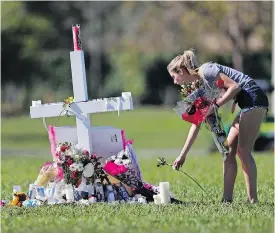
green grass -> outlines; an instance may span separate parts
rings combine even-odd
[[[104,125],[109,125],[120,128],[125,130],[126,137],[130,139],[134,139],[135,148],[174,148],[182,146],[189,130],[190,124],[180,119],[172,109],[154,108],[144,108],[131,111],[121,112],[119,117],[116,112],[112,113],[102,113],[96,114],[91,117],[91,124],[95,126]],[[2,148],[20,148],[24,149],[33,148],[49,148],[47,131],[44,127],[42,119],[32,119],[27,116],[23,116],[18,118],[12,118],[2,119]],[[194,147],[204,147],[206,139],[209,142],[211,135],[204,127]],[[75,125],[75,119],[73,116],[68,118],[61,116],[56,126]],[[46,120],[47,124],[54,124],[57,118],[47,118]]]
[[[119,205],[97,204],[86,206],[63,205],[53,206],[44,206],[33,208],[5,207],[1,209],[2,232],[36,232],[62,232],[153,232],[157,233],[166,232],[179,232],[244,233],[264,233],[274,232],[274,187],[273,183],[274,165],[274,156],[270,153],[262,153],[255,156],[258,169],[258,184],[259,204],[255,205],[246,204],[246,191],[240,165],[236,182],[234,203],[230,205],[221,204],[222,186],[222,162],[221,155],[203,156],[199,155],[196,148],[206,149],[212,141],[210,133],[203,128],[188,157],[183,169],[200,183],[207,192],[205,195],[196,184],[186,176],[167,167],[157,168],[156,161],[159,151],[153,149],[163,149],[162,155],[166,157],[169,163],[173,162],[177,155],[164,149],[174,148],[180,150],[189,130],[190,124],[183,121],[170,109],[154,108],[140,108],[133,111],[122,112],[118,118],[117,113],[105,113],[92,115],[91,120],[93,125],[109,125],[125,129],[127,139],[134,139],[134,148],[137,154],[145,181],[154,184],[164,181],[170,182],[171,190],[177,198],[183,201],[184,205],[159,206],[152,204],[144,205],[123,204]],[[16,118],[2,118],[2,131],[1,200],[12,200],[12,185],[17,184],[22,186],[23,191],[27,191],[28,185],[36,179],[41,165],[51,159],[47,134],[41,119],[31,119],[27,116]],[[74,117],[61,117],[57,126],[75,124]],[[232,121],[233,115],[224,113],[224,122]],[[47,124],[54,124],[56,118],[47,118]],[[23,156],[23,151],[34,151],[27,156]],[[13,149],[19,152],[10,157]],[[9,154],[5,154],[5,150],[10,151]],[[153,150],[140,150],[148,148]]]
[[[116,112],[112,112],[95,114],[91,117],[91,124],[95,126],[108,125],[119,128],[124,129],[128,139],[134,139],[134,143],[135,149],[156,148],[178,148],[182,147],[191,125],[183,120],[174,112],[172,108],[138,108],[132,111],[121,112],[119,117]],[[2,133],[1,137],[2,148],[7,149],[11,148],[16,149],[49,149],[48,135],[46,130],[44,127],[42,119],[32,119],[26,115],[21,117],[11,118],[3,118],[1,126]],[[212,137],[209,131],[204,127],[202,127],[201,131],[195,143],[194,142],[193,148],[204,148],[212,142]],[[60,117],[56,125],[57,126],[75,125],[75,117],[71,116],[72,117]],[[234,115],[228,113],[228,109],[224,109],[222,113],[222,118],[224,123],[230,123],[234,117]],[[262,124],[262,130],[267,131],[273,130],[274,124]],[[47,118],[46,121],[47,125],[52,124],[53,126],[58,118],[52,117],[54,118]]]
[[[176,148],[182,146],[190,128],[190,124],[180,119],[180,117],[176,114],[172,108],[138,108],[131,111],[120,112],[120,116],[117,115],[117,112],[99,113],[91,116],[91,124],[95,126],[104,125],[109,125],[120,128],[125,130],[126,137],[130,139],[134,139],[135,148]],[[26,115],[21,117],[11,118],[2,118],[2,148],[20,148],[24,149],[33,148],[48,148],[49,146],[47,132],[43,124],[42,119],[32,119]],[[210,132],[203,127],[193,147],[203,148],[212,140]],[[75,118],[73,117],[61,117],[55,126],[75,125]],[[230,119],[234,116],[225,112],[223,115],[224,123]],[[56,123],[57,117],[46,119],[47,125]]]
[[[156,168],[156,157],[146,158],[139,158],[144,180],[153,184],[157,184],[162,181],[170,182],[171,191],[175,194],[177,198],[183,201],[183,205],[158,206],[153,204],[144,205],[140,204],[122,204],[118,205],[98,204],[87,206],[62,205],[56,206],[44,206],[32,208],[21,207],[5,207],[1,209],[2,232],[54,232],[157,232],[216,232],[231,233],[251,232],[268,233],[274,232],[274,192],[273,177],[274,171],[272,154],[267,154],[255,157],[258,168],[258,184],[259,204],[251,205],[246,203],[246,194],[243,175],[240,166],[236,182],[234,204],[220,204],[222,192],[222,161],[220,155],[206,156],[189,156],[183,169],[200,183],[207,192],[206,194],[184,174],[177,172],[166,166],[161,168]],[[27,191],[28,185],[36,179],[40,166],[50,157],[37,157],[3,156],[2,161],[2,180],[1,199],[12,200],[12,184],[21,184],[23,191]],[[168,162],[173,162],[172,157]]]

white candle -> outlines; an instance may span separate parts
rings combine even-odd
[[[170,182],[160,182],[159,186],[160,188],[160,192],[161,204],[166,204],[170,203],[171,200],[170,199],[169,183]]]
[[[65,184],[65,191],[67,203],[75,201],[74,200],[73,188],[72,184]]]
[[[156,204],[161,204],[161,199],[159,194],[157,195],[153,195],[155,205]]]
[[[57,183],[55,186],[54,194],[53,197],[58,200],[62,199],[62,184],[61,183]]]

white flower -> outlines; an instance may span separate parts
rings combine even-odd
[[[60,152],[61,146],[59,144],[56,148],[56,152]]]
[[[124,159],[126,160],[122,160],[122,163],[125,165],[127,165],[131,163],[132,162],[128,159]]]
[[[120,159],[122,158],[124,154],[124,150],[120,151],[117,155],[117,158]]]
[[[66,153],[67,155],[72,157],[73,153],[73,151],[71,150],[67,150]]]
[[[79,160],[80,159],[80,155],[78,154],[74,154],[74,156],[73,156],[75,160]]]
[[[76,163],[76,170],[81,171],[83,171],[84,167],[83,168],[83,164],[79,163]]]
[[[65,153],[61,152],[60,155],[60,160],[63,161],[65,160]]]
[[[70,165],[69,170],[72,171],[76,171],[77,169],[77,165],[78,164],[74,163]]]
[[[119,165],[124,163],[123,162],[122,159],[117,159],[113,162],[117,164]]]
[[[55,157],[54,156],[53,160],[56,164],[57,163],[59,162],[59,158]]]
[[[116,156],[114,155],[110,157],[110,160],[116,160]]]

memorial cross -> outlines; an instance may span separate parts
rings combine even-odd
[[[76,116],[76,123],[78,144],[82,145],[84,149],[88,150],[89,152],[93,152],[91,132],[92,129],[90,121],[90,114],[104,112],[126,110],[133,110],[133,104],[130,92],[124,92],[121,97],[115,97],[91,100],[88,100],[85,65],[84,58],[84,53],[82,49],[80,37],[80,25],[78,24],[72,26],[74,50],[70,52],[71,69],[74,98],[74,102],[69,106],[67,106],[64,112],[63,102],[43,104],[34,101],[30,109],[30,118],[41,118],[63,116],[67,114]]]

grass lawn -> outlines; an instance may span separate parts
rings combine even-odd
[[[95,126],[104,125],[109,125],[120,128],[125,130],[126,137],[130,139],[134,139],[135,148],[139,149],[152,148],[177,148],[182,146],[187,135],[191,124],[184,121],[170,108],[138,108],[133,111],[120,112],[120,116],[117,115],[117,112],[102,113],[91,115],[91,124]],[[42,119],[32,119],[27,116],[22,116],[22,117],[2,119],[2,148],[19,148],[23,149],[38,148],[48,148],[49,146],[47,132],[43,124]],[[211,139],[211,134],[203,127],[193,147],[204,148],[207,143],[208,146]],[[55,126],[75,125],[75,117],[71,116],[72,117],[61,117]],[[51,124],[54,125],[57,118],[47,118],[46,121],[47,125]],[[224,112],[224,119],[228,118],[227,114]]]
[[[152,204],[122,204],[118,205],[98,204],[87,206],[62,205],[56,206],[46,206],[30,208],[22,207],[5,207],[1,209],[2,232],[42,232],[143,232],[211,232],[236,233],[251,232],[268,233],[274,232],[274,187],[273,178],[274,170],[272,154],[255,156],[258,169],[258,182],[259,204],[251,205],[246,203],[246,194],[243,175],[239,167],[235,190],[234,204],[220,204],[222,189],[222,164],[220,155],[206,156],[190,156],[182,169],[197,180],[207,192],[206,194],[191,180],[187,176],[168,167],[156,168],[156,157],[147,158],[143,156],[140,160],[140,164],[143,174],[143,180],[156,185],[161,181],[170,181],[171,191],[186,204],[180,205],[159,206]],[[2,156],[2,180],[1,199],[12,200],[12,184],[20,184],[25,192],[28,188],[28,184],[35,180],[39,171],[39,167],[50,157],[36,157]],[[168,162],[173,162],[171,157]]]
[[[183,205],[158,206],[153,204],[122,204],[118,205],[98,204],[87,206],[66,205],[48,206],[42,206],[33,208],[17,207],[1,207],[1,222],[2,232],[20,233],[31,232],[39,233],[92,232],[152,232],[156,233],[171,232],[236,233],[269,233],[274,232],[274,156],[270,153],[258,154],[255,158],[258,168],[258,184],[259,204],[251,205],[246,203],[246,192],[243,176],[240,165],[236,183],[233,204],[221,204],[222,188],[222,159],[220,154],[206,156],[202,156],[212,141],[210,132],[203,128],[188,157],[182,169],[199,182],[207,192],[206,194],[191,180],[187,176],[168,167],[156,168],[158,154],[165,157],[171,164],[176,156],[173,151],[180,150],[187,135],[190,125],[179,118],[172,109],[152,108],[144,108],[126,112],[121,112],[119,117],[114,113],[96,114],[90,118],[93,125],[109,125],[125,129],[127,139],[134,139],[134,148],[137,152],[144,180],[155,185],[162,181],[169,181],[171,190],[177,198],[183,201]],[[41,119],[31,119],[27,116],[22,117],[2,119],[2,129],[1,144],[2,148],[1,169],[1,199],[10,201],[12,197],[12,185],[19,184],[26,193],[29,184],[36,180],[41,164],[51,160],[47,133]],[[56,126],[75,125],[74,117],[62,117]],[[228,122],[233,116],[224,113],[224,122]],[[47,124],[54,124],[56,118],[47,118]],[[162,149],[162,154],[156,151]],[[12,154],[13,149],[18,152]],[[200,153],[195,149],[200,149]],[[9,154],[4,153],[9,150]]]

